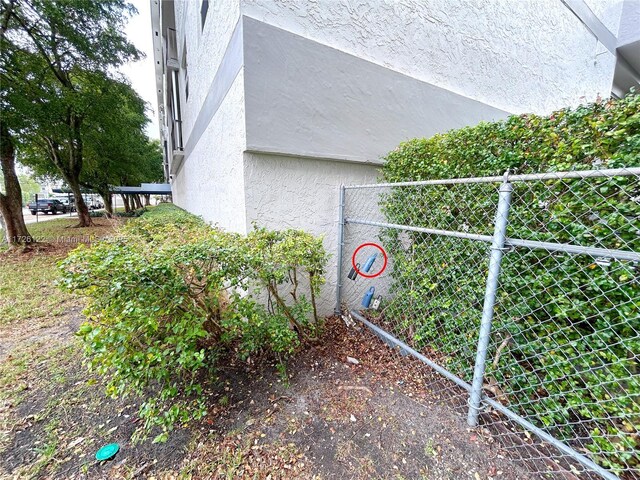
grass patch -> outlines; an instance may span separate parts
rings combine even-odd
[[[67,253],[81,243],[89,243],[109,234],[122,220],[95,219],[95,227],[74,228],[78,219],[70,218],[61,218],[28,226],[29,231],[41,245],[37,245],[32,251],[25,253],[11,249],[0,254],[0,326],[31,319],[54,318],[64,314],[73,300],[73,295],[62,291],[55,285],[58,278],[57,262],[65,257]]]
[[[78,404],[91,404],[95,398],[102,398],[97,387],[91,391],[91,383],[77,363],[80,353],[78,342],[64,342],[52,344],[44,341],[24,345],[0,364],[0,448],[0,452],[17,440],[10,435],[15,426],[18,432],[30,424],[34,432],[30,440],[31,444],[30,449],[37,454],[34,458],[19,465],[15,473],[15,478],[34,478],[51,476],[70,453],[60,445],[67,445],[80,431],[75,423]],[[20,442],[12,447],[21,447]]]
[[[78,344],[61,344],[53,345],[44,341],[31,343],[15,351],[4,361],[0,363],[0,401],[16,406],[21,402],[24,397],[23,393],[31,389],[31,383],[34,378],[44,378],[43,368],[46,367],[46,377],[49,383],[65,383],[66,365],[79,355]]]
[[[28,397],[33,395],[33,388],[38,389],[49,382],[48,378],[42,365],[54,365],[58,362],[71,357],[76,351],[67,346],[57,346],[53,348],[47,342],[34,342],[17,350],[4,361],[0,363],[0,447],[4,447],[9,440],[12,427],[21,420],[10,414]],[[38,420],[34,415],[34,420]],[[58,401],[57,397],[54,401]]]
[[[19,402],[19,393],[25,390],[26,386],[26,382],[24,382],[24,378],[29,369],[33,355],[32,349],[22,349],[15,355],[9,358],[7,361],[0,363],[0,401],[16,404]]]
[[[59,274],[56,268],[56,262],[61,256],[52,257],[47,254],[37,254],[23,260],[8,259],[0,264],[0,325],[4,325],[25,320],[46,317],[58,317],[66,311],[66,307],[73,296],[58,289],[55,282]]]
[[[117,224],[107,219],[93,219],[95,226],[75,228],[78,223],[78,219],[67,217],[28,225],[27,227],[31,235],[35,237],[38,242],[42,242],[62,244],[67,244],[88,243],[94,241],[98,238],[105,235]]]
[[[59,442],[58,439],[58,433],[59,423],[55,418],[45,425],[45,438],[42,446],[35,448],[39,455],[38,459],[34,465],[30,466],[23,472],[21,474],[32,478],[37,476],[54,460]]]

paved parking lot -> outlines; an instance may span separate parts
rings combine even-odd
[[[49,214],[45,214],[41,212],[37,215],[32,215],[28,209],[23,209],[23,213],[25,221],[25,223],[29,224],[38,222],[47,221],[57,218],[68,217],[73,217],[77,218],[75,211],[71,214],[67,213],[66,215],[61,213],[53,215]]]

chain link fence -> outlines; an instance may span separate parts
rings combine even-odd
[[[435,397],[464,413],[470,426],[478,425],[516,459],[526,462],[528,469],[543,478],[640,478],[640,168],[630,168],[428,181],[342,187],[341,191],[339,268],[336,310],[348,320],[362,321],[400,354],[415,356],[430,367],[424,386]]]

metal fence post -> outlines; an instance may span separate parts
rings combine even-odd
[[[470,396],[468,416],[468,424],[474,428],[478,423],[478,417],[481,399],[485,368],[485,364],[490,335],[502,258],[504,250],[509,211],[511,202],[512,186],[508,179],[508,170],[504,176],[504,180],[499,189],[499,200],[497,208],[491,251],[480,330],[478,342],[472,387]]]
[[[339,209],[338,232],[338,242],[337,265],[337,275],[336,298],[336,303],[334,311],[335,315],[340,315],[342,311],[341,303],[342,285],[342,262],[344,243],[344,218],[345,196],[345,186],[341,184],[339,198]]]

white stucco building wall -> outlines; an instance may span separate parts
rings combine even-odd
[[[501,0],[404,0],[373,0],[300,2],[288,0],[243,0],[243,14],[436,85],[513,113],[531,112],[546,113],[554,109],[594,100],[599,95],[606,97],[610,93],[616,56],[603,47],[577,16],[559,0],[524,0],[516,2]],[[623,1],[590,0],[591,4],[598,7],[594,13],[603,15],[612,31],[617,31]]]
[[[321,302],[324,315],[332,312],[336,269],[338,186],[375,181],[384,155],[402,141],[523,112],[547,113],[558,108],[580,104],[610,95],[617,59],[615,36],[619,30],[623,2],[614,0],[524,0],[516,3],[503,0],[330,0],[303,1],[285,0],[151,0],[158,90],[174,203],[224,228],[245,234],[253,223],[271,228],[301,228],[324,237],[325,248],[332,254]],[[182,142],[176,133],[180,123]]]
[[[246,233],[246,218],[243,161],[243,154],[245,147],[244,109],[237,107],[243,105],[244,87],[243,71],[236,78],[219,108],[192,149],[188,158],[174,175],[172,181],[173,201],[189,211],[225,228],[240,233]]]

